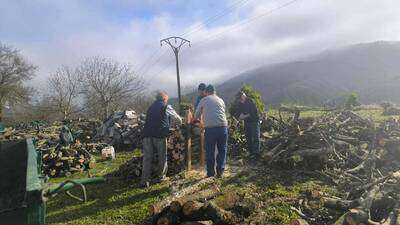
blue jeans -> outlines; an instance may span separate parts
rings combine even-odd
[[[206,160],[207,176],[209,177],[215,175],[215,169],[216,169],[217,175],[222,175],[224,171],[226,161],[227,147],[228,135],[228,131],[227,127],[214,127],[212,128],[205,128],[205,140]],[[215,166],[215,146],[217,146],[218,151],[216,159],[217,163],[216,168]]]
[[[247,142],[248,151],[249,151],[251,155],[258,155],[260,151],[260,124],[257,120],[256,122],[244,122],[245,134]]]

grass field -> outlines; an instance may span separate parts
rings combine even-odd
[[[146,189],[138,188],[137,183],[125,183],[115,179],[102,184],[87,185],[88,199],[88,203],[83,204],[71,199],[64,194],[55,197],[49,200],[48,205],[47,220],[48,224],[75,224],[80,225],[103,224],[139,224],[147,215],[147,209],[149,205],[158,201],[168,194],[170,190],[166,184],[156,185]],[[267,215],[266,224],[287,224],[295,215],[290,209],[290,205],[280,200],[294,198],[309,190],[322,190],[325,192],[335,192],[332,188],[316,180],[306,178],[298,177],[290,173],[279,177],[273,175],[283,172],[265,171],[260,171],[252,165],[250,168],[244,167],[236,171],[230,176],[221,181],[222,185],[222,190],[226,193],[234,191],[251,193],[250,195],[257,199],[265,202],[269,202],[267,207],[261,208]],[[117,159],[113,161],[108,161],[98,162],[96,168],[92,170],[92,174],[96,176],[103,176],[117,169],[123,163],[131,158],[136,153],[130,152],[117,153]],[[382,110],[378,109],[362,109],[355,112],[366,118],[370,118],[376,121],[381,121],[390,118],[389,116],[382,116]],[[327,112],[314,110],[301,112],[301,117],[316,117],[322,115]],[[49,181],[55,183],[62,182],[66,178],[56,178]],[[273,110],[268,114],[276,116],[278,111]],[[74,178],[84,177],[84,174],[77,174]],[[217,200],[222,202],[224,197],[222,196]],[[252,195],[255,193],[262,193],[259,195]]]
[[[138,224],[144,219],[147,214],[147,207],[159,200],[168,193],[168,188],[164,185],[155,185],[148,189],[138,188],[136,183],[129,184],[116,180],[111,180],[101,184],[87,185],[88,201],[85,205],[70,198],[64,194],[54,197],[48,202],[47,217],[48,224],[98,224]],[[119,165],[130,159],[135,154],[132,152],[123,152],[118,154],[117,160],[111,161],[105,161],[97,163],[97,167],[92,170],[93,176],[102,176],[112,171],[117,169]],[[51,179],[50,182],[61,182],[66,178],[58,178],[56,179]],[[78,179],[83,174],[74,176]]]

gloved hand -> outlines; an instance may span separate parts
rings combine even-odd
[[[244,113],[240,114],[239,119],[243,120],[249,117],[251,115],[247,114],[242,114]]]
[[[200,120],[196,119],[194,119],[193,121],[192,119],[191,125],[197,127],[199,127],[201,123]]]

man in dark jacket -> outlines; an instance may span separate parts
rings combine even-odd
[[[182,120],[173,108],[167,104],[168,100],[168,96],[163,92],[157,92],[156,101],[151,105],[147,111],[145,123],[143,131],[143,165],[141,181],[141,186],[148,187],[150,184],[150,180],[152,172],[152,163],[157,155],[158,162],[156,169],[157,180],[161,181],[166,178],[167,168],[167,138],[169,134],[170,122],[170,118],[171,118],[177,121],[181,124]]]
[[[260,150],[260,124],[259,120],[260,120],[259,114],[255,102],[251,98],[247,97],[244,92],[239,92],[238,96],[239,98],[239,105],[238,109],[240,114],[238,119],[244,120],[245,135],[246,137],[248,149],[250,153],[253,157],[258,155]]]

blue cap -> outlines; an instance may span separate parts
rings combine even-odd
[[[215,90],[214,86],[210,84],[210,85],[207,86],[205,90],[206,90],[206,92],[210,93],[214,93],[215,91]]]

